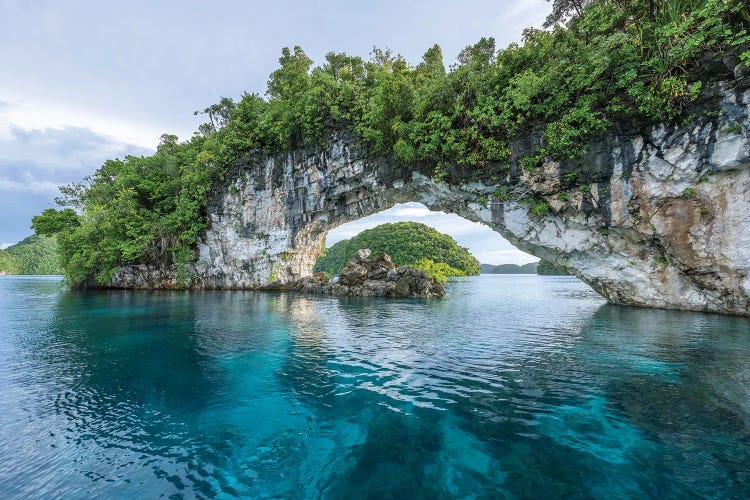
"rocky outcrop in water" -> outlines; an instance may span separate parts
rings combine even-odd
[[[706,83],[704,94],[681,123],[622,123],[581,146],[586,153],[576,161],[547,161],[534,170],[524,169],[522,161],[541,146],[543,128],[533,129],[512,145],[510,164],[480,172],[457,172],[450,184],[431,177],[431,166],[403,166],[388,158],[371,158],[354,136],[339,131],[326,147],[293,150],[280,157],[249,157],[217,192],[209,210],[209,228],[200,243],[198,261],[188,270],[190,288],[249,289],[290,285],[311,274],[314,264],[324,249],[325,234],[333,227],[386,209],[399,202],[418,201],[432,209],[453,213],[495,229],[517,247],[572,272],[612,303],[750,315],[750,76],[728,59],[720,79]],[[172,288],[177,281],[175,270],[123,268],[110,285],[116,287]]]
[[[300,291],[345,296],[406,297],[431,298],[441,298],[445,296],[445,289],[440,283],[428,276],[425,272],[406,266],[397,267],[388,255],[382,253],[371,257],[370,249],[361,249],[352,256],[341,271],[337,281],[329,282],[325,273],[317,273],[311,277],[302,278],[295,286]]]

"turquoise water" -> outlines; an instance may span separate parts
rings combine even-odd
[[[227,292],[66,292],[57,279],[0,277],[0,498],[148,498],[243,497],[264,498],[619,498],[750,497],[750,320],[741,318],[609,306],[577,280],[567,277],[480,276],[452,284],[446,301],[329,298],[277,293]]]

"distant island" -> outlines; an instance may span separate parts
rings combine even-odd
[[[62,274],[57,251],[57,246],[55,237],[32,235],[0,252],[0,275],[58,275]]]
[[[481,274],[527,274],[550,275],[570,275],[564,268],[555,265],[547,261],[541,260],[539,262],[529,263],[523,265],[509,264],[494,265],[492,264],[480,264],[480,270]]]
[[[413,222],[400,222],[383,224],[371,229],[363,231],[351,239],[339,241],[326,250],[326,253],[317,260],[314,270],[332,275],[338,274],[352,255],[360,249],[369,248],[373,254],[384,253],[390,255],[396,265],[407,265],[426,272],[432,277],[442,281],[451,276],[463,276],[480,274],[480,263],[466,248],[462,247],[450,236],[442,233],[424,224]]]

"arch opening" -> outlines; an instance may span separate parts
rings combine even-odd
[[[306,265],[313,264],[311,268],[290,269],[290,281],[312,275],[314,271],[323,268],[315,268],[315,264],[335,243],[353,238],[364,231],[385,224],[403,222],[413,222],[423,224],[454,239],[459,246],[468,250],[480,264],[480,272],[490,274],[498,267],[496,273],[505,274],[536,274],[536,265],[543,259],[522,250],[502,236],[500,232],[474,217],[471,219],[450,211],[432,209],[420,201],[399,200],[387,206],[375,202],[370,209],[367,204],[358,203],[356,212],[345,211],[325,223],[312,223],[297,236],[297,255]],[[555,273],[568,274],[561,268],[553,267]]]
[[[396,204],[389,208],[334,227],[324,233],[324,247],[329,248],[340,241],[351,239],[364,231],[381,225],[402,222],[410,222],[421,223],[453,238],[460,246],[465,248],[483,265],[496,266],[510,264],[520,266],[526,264],[538,262],[540,259],[517,248],[486,224],[470,221],[456,214],[432,210],[420,202],[405,202]]]

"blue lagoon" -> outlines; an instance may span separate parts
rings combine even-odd
[[[747,318],[610,306],[575,278],[522,275],[485,275],[451,283],[447,300],[344,299],[288,293],[226,292],[70,292],[53,278],[2,277],[0,285],[0,498],[180,497],[380,498],[709,497],[747,497],[750,493],[750,324]]]

